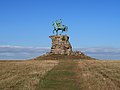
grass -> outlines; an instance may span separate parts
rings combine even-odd
[[[65,61],[61,60],[59,64],[60,65],[58,65],[47,74],[45,78],[42,78],[44,79],[40,81],[40,85],[39,86],[36,90],[79,90],[79,88],[77,84],[76,83],[76,78],[75,80],[76,76],[76,72],[75,71],[77,62],[72,60],[71,62],[71,60],[67,60]]]
[[[78,73],[79,71],[78,75],[79,81],[78,81],[80,86],[80,90],[120,90],[120,61],[79,61],[78,64],[79,62],[78,67]]]
[[[47,61],[43,60],[45,61],[0,61],[0,90],[36,90],[34,89],[38,86],[36,85],[39,85],[39,81],[43,76],[44,78],[44,75],[56,65],[57,65],[58,61]]]
[[[120,61],[111,61],[87,60],[43,60],[33,60],[29,61],[0,61],[0,90],[120,90]]]

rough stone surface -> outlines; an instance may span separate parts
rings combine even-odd
[[[95,58],[92,58],[86,55],[80,51],[76,51],[74,52],[72,51],[72,47],[69,41],[69,36],[65,35],[52,35],[54,36],[49,36],[50,39],[51,37],[52,43],[51,51],[41,56],[34,58],[34,60],[75,60],[73,59],[84,60],[82,59],[87,60],[95,60]]]
[[[70,55],[72,52],[72,47],[69,41],[69,36],[65,35],[55,35],[51,36],[48,36],[52,39],[52,43],[51,52],[49,53],[54,54],[65,54]]]

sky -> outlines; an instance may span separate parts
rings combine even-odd
[[[63,33],[66,34],[70,36],[70,41],[73,47],[111,47],[120,48],[120,44],[119,39],[120,41],[120,34],[119,36],[120,30],[120,0],[0,0],[0,45],[22,46],[43,47],[50,47],[51,45],[51,41],[49,38],[50,35],[53,35],[52,30],[53,30],[52,21],[59,20],[57,19],[62,19],[63,23],[63,24],[68,26],[68,32]]]
[[[8,57],[7,59],[11,59],[15,58],[16,60],[16,55],[20,57],[27,58],[25,57],[30,58],[38,55],[42,52],[43,53],[48,50],[45,49],[52,47],[51,46],[51,41],[49,37],[51,35],[55,35],[52,33],[53,29],[52,22],[59,19],[62,19],[63,24],[68,26],[68,32],[64,32],[63,35],[67,34],[70,38],[70,44],[71,42],[73,48],[79,48],[84,51],[85,53],[87,49],[87,54],[93,55],[93,52],[98,55],[97,57],[104,55],[107,51],[107,54],[111,55],[111,50],[113,51],[115,56],[116,56],[116,50],[117,52],[117,57],[120,57],[120,25],[120,0],[0,0],[0,59]],[[32,52],[34,52],[34,55],[31,53]],[[100,54],[103,53],[102,55]],[[32,51],[31,50],[32,47]]]

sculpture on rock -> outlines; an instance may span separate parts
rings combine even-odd
[[[63,54],[70,55],[72,52],[72,47],[69,41],[69,36],[65,35],[61,35],[62,32],[63,34],[63,32],[68,30],[68,27],[67,26],[62,24],[62,20],[60,19],[55,21],[51,24],[54,26],[53,34],[55,30],[56,31],[56,35],[49,36],[50,39],[51,37],[52,41],[51,54]],[[63,30],[62,31],[59,36],[58,32],[59,30]]]
[[[62,20],[60,19],[55,21],[51,24],[54,26],[53,34],[56,30],[56,35],[52,35],[48,37],[52,40],[52,44],[50,52],[47,53],[43,55],[36,58],[34,59],[37,60],[68,60],[72,59],[71,60],[77,59],[81,60],[79,59],[92,59],[96,60],[95,59],[90,57],[79,51],[74,52],[72,49],[72,46],[69,41],[69,36],[67,35],[62,35],[61,33],[68,30],[68,27],[67,26],[62,24]],[[59,35],[58,33],[59,30],[63,30],[62,31]]]
[[[53,34],[55,30],[56,31],[56,35],[58,35],[58,31],[61,30],[63,31],[60,33],[63,33],[63,32],[68,30],[68,27],[66,25],[62,25],[62,20],[60,19],[55,21],[51,24],[54,26]],[[60,35],[61,35],[62,34],[60,34]]]

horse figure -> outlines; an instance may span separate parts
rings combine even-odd
[[[61,19],[59,20],[58,20],[54,22],[53,23],[54,28],[53,32],[53,34],[55,30],[57,35],[58,35],[58,31],[61,30],[63,31],[60,33],[63,33],[63,32],[68,30],[68,27],[66,25],[62,25],[62,23]],[[62,34],[60,34],[60,35],[61,35]]]

